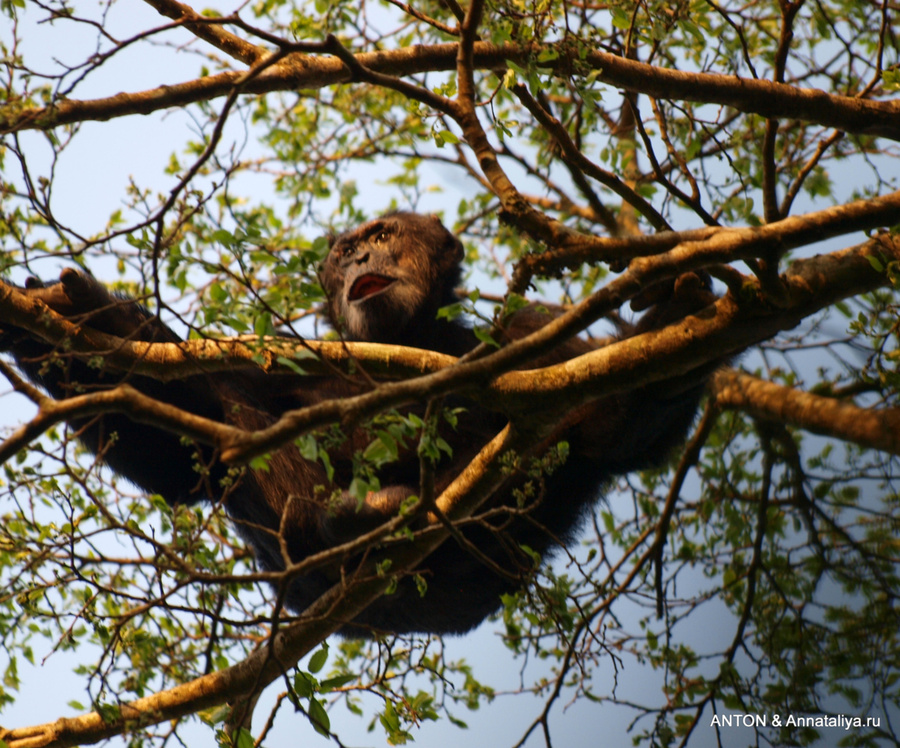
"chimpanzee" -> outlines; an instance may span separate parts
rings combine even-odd
[[[572,539],[582,519],[612,477],[660,463],[685,434],[697,410],[703,388],[702,375],[672,396],[655,395],[652,387],[599,399],[574,414],[561,438],[568,442],[568,458],[543,480],[525,508],[520,507],[522,482],[514,479],[489,502],[492,515],[464,527],[465,544],[448,539],[411,575],[400,580],[394,593],[382,597],[351,622],[342,622],[342,634],[360,636],[391,632],[463,633],[499,608],[501,594],[515,589],[525,581],[534,563],[521,546],[541,554]],[[353,456],[369,439],[361,427],[341,444],[328,447],[333,475],[290,445],[273,454],[267,470],[247,470],[237,481],[208,446],[187,444],[178,436],[116,413],[72,422],[80,439],[115,471],[148,492],[161,494],[170,505],[221,500],[240,534],[252,546],[261,569],[283,569],[280,532],[294,562],[352,538],[393,516],[408,497],[420,491],[420,464],[414,444],[401,450],[397,459],[379,470],[380,491],[370,493],[362,505],[346,490],[353,476]],[[460,281],[463,246],[435,217],[396,212],[367,223],[334,239],[321,271],[329,321],[344,339],[406,345],[459,356],[473,349],[478,341],[470,328],[437,312],[458,300],[455,291]],[[9,350],[22,372],[58,399],[125,381],[147,395],[190,412],[252,430],[266,426],[285,411],[363,391],[365,384],[334,377],[270,374],[250,369],[211,373],[164,383],[144,376],[94,368],[16,327],[0,328],[0,350]],[[59,282],[46,285],[32,279],[23,291],[44,300],[52,310],[104,332],[135,340],[177,342],[179,337],[135,301],[111,295],[92,276],[70,269],[62,272]],[[505,419],[461,398],[447,402],[460,413],[454,426],[445,425],[440,434],[453,450],[435,468],[436,490],[441,490],[502,427]],[[702,282],[675,283],[635,326],[635,333],[663,326],[709,304],[714,299]],[[284,600],[298,614],[341,577],[338,568],[321,568],[292,581]],[[500,341],[522,337],[551,320],[546,307],[533,306],[516,312],[503,326]],[[593,350],[592,343],[576,337],[532,365],[547,365]]]

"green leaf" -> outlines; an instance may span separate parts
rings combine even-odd
[[[308,710],[310,721],[316,731],[322,735],[327,737],[330,733],[330,719],[322,703],[315,698],[311,698],[309,704],[309,710]]]
[[[316,673],[320,671],[327,661],[329,649],[327,643],[323,642],[322,647],[311,656],[308,664],[309,672],[312,673]]]
[[[226,289],[218,282],[213,282],[209,288],[209,295],[211,300],[217,303],[223,303],[228,299],[229,295]]]
[[[319,685],[319,693],[327,693],[333,690],[338,689],[355,681],[360,677],[355,674],[346,674],[344,675],[337,676],[321,681]]]
[[[492,337],[490,328],[480,326],[473,328],[473,332],[479,341],[495,348],[499,348],[500,344]]]
[[[294,676],[293,683],[294,689],[300,698],[309,698],[317,691],[318,684],[315,678],[308,673],[303,671],[297,671]]]
[[[879,259],[872,254],[866,254],[865,256],[867,260],[874,270],[879,273],[883,273],[885,269],[884,266]]]
[[[235,748],[254,748],[255,744],[255,740],[252,733],[243,727],[238,730],[237,738],[234,742]]]

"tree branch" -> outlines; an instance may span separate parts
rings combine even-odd
[[[785,84],[718,74],[686,72],[662,68],[597,51],[589,51],[583,62],[599,72],[597,80],[610,86],[663,99],[702,102],[729,106],[743,112],[769,117],[796,118],[847,132],[900,140],[900,101],[873,101]],[[242,72],[226,72],[178,84],[91,100],[60,100],[47,107],[17,108],[0,112],[0,133],[31,129],[49,129],[79,121],[106,120],[131,114],[143,114],[227,95],[241,78]],[[285,90],[322,88],[350,81],[351,73],[340,59],[333,57],[316,57],[297,53],[244,88],[247,94],[260,94]],[[457,68],[457,43],[421,45],[394,50],[360,53],[355,58],[368,70],[400,77],[433,71],[447,71]],[[473,43],[472,62],[475,69],[493,69],[511,60],[522,66],[546,49],[558,57],[541,65],[569,75],[577,55],[563,44],[539,45]],[[291,42],[285,42],[282,49],[291,50]]]
[[[299,621],[281,629],[269,643],[254,652],[240,663],[156,694],[117,706],[115,716],[94,712],[74,718],[61,718],[51,723],[0,731],[0,737],[11,748],[67,747],[95,743],[135,728],[171,720],[254,693],[281,676],[315,646],[353,618],[382,594],[391,583],[392,576],[377,573],[385,559],[390,559],[392,573],[401,574],[415,567],[448,537],[447,529],[435,526],[413,543],[405,544],[368,562],[343,582],[334,586],[310,607]],[[500,457],[510,451],[525,452],[540,438],[542,432],[516,433],[507,428],[490,442],[441,495],[437,505],[454,521],[466,518],[507,479]]]
[[[769,382],[739,371],[727,369],[717,372],[711,383],[711,396],[719,408],[740,410],[759,418],[785,422],[820,435],[831,437],[894,454],[900,456],[900,408],[873,409],[861,408],[855,404],[821,396]]]
[[[258,62],[269,53],[263,48],[252,44],[238,36],[225,30],[221,24],[199,14],[191,7],[176,0],[143,0],[162,15],[182,23],[194,35],[221,50],[230,56],[250,66]]]
[[[250,433],[193,415],[182,422],[177,409],[158,411],[152,400],[145,404],[130,387],[111,397],[106,407],[115,410],[133,409],[139,418],[156,419],[159,412],[163,427],[217,445],[225,462],[243,462],[277,448],[307,431],[334,422],[352,423],[404,403],[461,391],[476,401],[513,416],[519,414],[533,422],[543,405],[555,412],[603,396],[690,373],[705,364],[714,363],[793,327],[805,318],[842,299],[886,285],[887,275],[875,271],[868,258],[900,262],[900,244],[887,234],[853,248],[793,263],[782,279],[784,293],[778,308],[768,306],[759,287],[748,283],[740,300],[729,293],[706,311],[659,330],[628,338],[557,365],[528,371],[514,371],[607,314],[643,288],[668,277],[729,258],[718,255],[715,244],[705,252],[672,250],[669,254],[637,260],[627,272],[539,330],[484,357],[447,366],[454,359],[433,354],[429,360],[442,368],[411,380],[383,384],[368,392],[287,412],[269,427]],[[183,344],[156,344],[184,357]],[[381,354],[392,347],[361,344]],[[152,344],[132,342],[127,346],[140,346],[148,355]],[[0,320],[3,312],[4,287],[0,284]],[[7,299],[15,292],[7,287]],[[64,329],[72,323],[59,321]]]

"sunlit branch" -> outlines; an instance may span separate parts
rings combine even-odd
[[[606,85],[669,100],[681,100],[722,105],[763,116],[796,118],[851,133],[873,135],[900,141],[900,101],[873,101],[780,83],[718,74],[688,72],[657,67],[591,49],[584,59],[598,74],[597,80]],[[242,72],[225,72],[178,84],[91,100],[63,100],[46,107],[0,111],[0,133],[28,129],[47,129],[81,121],[106,120],[131,114],[143,114],[227,95],[241,78]],[[342,61],[333,57],[318,57],[305,54],[291,57],[246,87],[248,95],[288,90],[322,88],[349,81],[353,76]],[[361,65],[373,71],[399,77],[431,71],[447,71],[457,68],[457,43],[421,45],[394,50],[361,53],[355,56]],[[507,60],[526,65],[544,49],[552,49],[558,58],[542,64],[561,73],[571,70],[573,52],[560,45],[493,44],[474,42],[472,63],[476,69],[495,69]],[[290,49],[291,43],[286,41],[283,48]]]
[[[308,431],[327,424],[355,422],[402,403],[460,391],[511,414],[539,412],[542,401],[554,409],[683,374],[796,326],[802,319],[842,299],[877,288],[887,282],[887,275],[875,271],[869,258],[900,260],[900,245],[886,237],[850,249],[794,263],[782,279],[784,291],[779,307],[768,307],[749,286],[743,301],[728,294],[703,314],[690,317],[667,328],[628,338],[555,366],[524,372],[513,370],[580,331],[653,282],[730,258],[714,251],[677,253],[645,258],[608,285],[534,333],[484,357],[447,367],[452,357],[431,358],[443,368],[412,380],[386,383],[368,392],[284,413],[273,425],[250,434],[194,415],[179,426],[180,411],[169,405],[162,422],[169,429],[219,446],[226,461],[245,461],[276,448]],[[109,394],[108,409],[134,408],[140,418],[155,418],[153,400],[145,404],[131,388],[119,388],[116,396]],[[187,356],[181,345],[126,342],[105,335],[108,342],[137,347],[149,356],[152,347],[163,346],[168,356]],[[0,315],[4,299],[15,299],[15,290],[0,285]],[[61,331],[75,327],[62,318],[55,320]],[[69,407],[99,407],[94,401],[85,401]],[[380,354],[391,347],[369,345]],[[664,357],[667,363],[663,371],[656,363]]]
[[[155,724],[174,719],[254,693],[281,676],[322,640],[356,616],[387,589],[393,576],[412,568],[431,553],[449,534],[440,527],[414,543],[406,544],[366,564],[342,583],[335,585],[305,612],[302,619],[281,629],[269,644],[258,649],[240,663],[145,698],[117,705],[116,712],[91,713],[72,718],[61,718],[51,723],[0,731],[0,737],[11,748],[39,748],[52,745],[56,748],[95,743],[135,727]],[[518,434],[506,429],[484,447],[475,459],[438,498],[438,505],[454,521],[470,515],[507,477],[499,458],[508,452],[524,452],[539,437],[540,433]],[[376,571],[389,558],[392,575],[382,575]]]
[[[711,381],[712,396],[719,407],[744,411],[758,418],[777,420],[819,434],[900,455],[900,408],[862,408],[852,403],[826,397],[765,381],[751,375],[728,369],[718,372]]]

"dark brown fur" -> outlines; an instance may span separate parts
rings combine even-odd
[[[402,579],[396,592],[378,600],[342,631],[350,635],[389,632],[462,633],[499,608],[501,594],[513,590],[526,579],[532,563],[519,549],[524,544],[541,555],[575,535],[584,515],[613,476],[659,463],[684,435],[695,414],[703,387],[700,383],[663,400],[647,389],[594,402],[561,436],[571,445],[567,461],[545,480],[543,495],[534,497],[527,522],[512,512],[464,530],[466,538],[506,573],[497,574],[455,541],[447,541],[417,570],[428,585],[424,597],[411,578]],[[211,467],[205,479],[195,469],[198,450],[184,446],[178,437],[115,414],[76,424],[86,445],[95,452],[103,448],[109,467],[147,491],[159,493],[172,505],[220,498],[263,569],[284,568],[277,533],[281,527],[293,561],[346,540],[394,515],[404,499],[419,492],[419,465],[414,443],[379,473],[382,489],[358,511],[356,499],[345,491],[352,477],[353,451],[367,442],[361,431],[329,453],[336,472],[330,485],[321,463],[304,460],[297,449],[289,446],[274,455],[268,471],[248,471],[233,488],[223,493],[220,482],[227,471],[207,448],[198,454]],[[460,281],[461,243],[435,218],[400,212],[378,219],[336,238],[321,271],[331,320],[347,339],[402,344],[460,356],[475,347],[476,338],[465,325],[437,318],[438,309],[457,300],[453,292]],[[134,375],[127,380],[146,394],[194,413],[253,429],[266,425],[284,411],[359,391],[355,384],[327,377],[268,376],[260,372],[231,372],[164,383]],[[88,275],[66,270],[56,285],[31,284],[25,291],[42,298],[54,309],[70,317],[87,314],[87,323],[102,331],[143,340],[177,340],[176,335],[132,301],[115,298]],[[75,383],[92,388],[116,384],[123,375],[99,372],[72,358],[66,367],[43,366],[51,347],[17,329],[0,330],[0,345],[11,351],[21,370],[57,398],[69,396]],[[454,451],[436,467],[437,489],[444,487],[504,423],[498,415],[468,408],[455,428],[441,432]],[[298,614],[341,577],[338,569],[322,569],[293,581],[285,600]],[[636,330],[650,329],[704,306],[711,298],[705,290],[687,299],[671,294],[648,312]],[[548,317],[528,308],[512,318],[505,333],[514,339],[544,324]],[[557,350],[551,360],[564,360],[591,350],[589,342],[574,339]],[[491,507],[515,506],[511,487],[491,502]],[[106,440],[114,431],[118,437],[110,447]]]

